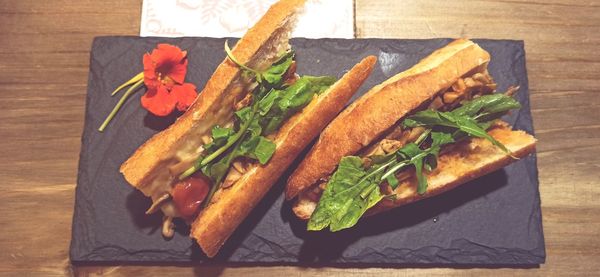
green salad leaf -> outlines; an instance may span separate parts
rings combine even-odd
[[[460,107],[452,111],[447,112],[443,112],[432,110],[426,110],[418,112],[403,121],[403,126],[411,128],[414,127],[426,127],[433,128],[446,127],[460,131],[470,136],[487,139],[506,153],[511,154],[504,146],[488,134],[485,129],[489,128],[489,124],[484,124],[499,118],[510,110],[520,108],[520,104],[513,98],[504,94],[492,94],[479,97],[465,103]]]
[[[497,93],[479,97],[465,103],[463,105],[452,111],[453,114],[460,115],[464,115],[472,117],[476,116],[479,117],[496,114],[500,114],[494,117],[494,120],[498,118],[508,111],[514,109],[519,109],[521,106],[519,102],[510,96],[505,94]]]
[[[204,149],[208,152],[213,152],[227,143],[228,140],[234,133],[233,129],[220,127],[219,125],[215,125],[211,130],[212,140],[213,141],[209,143],[204,145]]]
[[[437,158],[442,146],[454,142],[454,138],[450,134],[439,132],[430,132],[431,140],[431,147],[422,150],[417,143],[410,143],[399,149],[396,153],[398,156],[400,162],[390,168],[382,177],[388,179],[401,169],[403,169],[410,165],[414,166],[418,183],[417,192],[421,194],[425,193],[428,185],[425,177],[423,173],[423,167],[428,171],[434,170],[437,166]]]
[[[328,226],[333,231],[344,229],[353,226],[367,209],[379,201],[383,196],[373,178],[363,178],[369,174],[362,166],[362,161],[360,157],[352,156],[342,158],[337,170],[328,183],[328,187],[323,194],[317,208],[311,217],[308,223],[308,230],[320,230]],[[362,191],[366,191],[366,197],[361,196]]]
[[[283,80],[283,78],[293,62],[294,56],[295,55],[293,51],[289,51],[284,54],[270,67],[262,73],[262,80],[272,87],[279,87]]]
[[[255,136],[250,139],[243,141],[238,149],[236,149],[240,156],[244,156],[254,160],[258,160],[260,164],[266,164],[272,156],[275,151],[276,147],[275,143],[262,136]]]
[[[320,94],[337,80],[332,77],[324,77],[302,76],[292,85],[282,90],[272,89],[259,103],[259,111],[261,124],[265,129],[265,133],[269,134],[278,129],[281,124],[291,116],[308,104],[316,94]]]

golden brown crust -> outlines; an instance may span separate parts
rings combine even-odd
[[[337,82],[321,95],[317,97],[306,107],[287,121],[277,133],[274,140],[277,146],[275,153],[269,162],[262,166],[258,165],[253,167],[239,180],[231,187],[222,190],[214,196],[211,204],[205,208],[192,224],[191,235],[209,257],[214,256],[226,240],[277,180],[280,176],[296,157],[343,108],[370,73],[376,61],[375,56],[369,56],[356,65]]]
[[[424,195],[420,195],[416,192],[417,182],[414,176],[400,184],[396,190],[397,196],[396,201],[385,200],[379,203],[368,211],[368,215],[379,213],[397,207],[440,194],[479,177],[490,173],[516,161],[487,140],[477,138],[462,142],[451,151],[440,156],[438,162],[438,167],[433,171],[425,174],[428,181],[428,189]],[[522,131],[514,131],[505,123],[489,131],[490,135],[505,145],[517,158],[523,158],[535,151],[535,138]],[[316,206],[316,202],[309,199],[301,194],[293,209],[296,215],[300,218],[306,220],[310,217]]]
[[[240,73],[240,69],[226,58],[217,68],[191,107],[173,124],[168,128],[154,136],[137,149],[135,153],[126,161],[122,165],[120,169],[127,181],[144,192],[142,187],[149,183],[155,171],[160,169],[166,156],[177,147],[180,142],[184,140],[189,131],[198,120],[216,114],[221,107],[212,104],[219,102],[228,88],[237,78]],[[249,62],[271,38],[272,34],[279,28],[304,4],[305,0],[282,0],[273,5],[254,27],[250,29],[238,42],[233,50],[233,54],[240,62],[245,63]]]
[[[169,172],[173,165],[179,165],[193,161],[195,155],[199,155],[196,151],[201,145],[200,136],[207,134],[212,126],[226,124],[233,119],[233,105],[237,98],[245,93],[244,84],[241,80],[241,69],[226,58],[217,68],[191,107],[170,127],[154,136],[136,150],[134,154],[121,166],[120,170],[128,182],[148,196],[155,198],[170,190],[169,184],[176,173]],[[273,61],[278,53],[288,47],[288,38],[294,21],[295,15],[303,5],[306,0],[281,0],[274,4],[260,20],[238,42],[233,50],[233,54],[240,62],[261,70]],[[213,249],[206,252],[212,257],[218,248],[207,248],[201,245],[202,249]],[[163,205],[162,210],[173,215],[169,205]],[[225,239],[234,230],[226,230]],[[231,227],[230,223],[225,224]]]
[[[465,39],[458,39],[444,47],[437,50],[407,71],[400,73],[381,84],[374,87],[335,118],[329,126],[324,130],[319,139],[302,162],[289,178],[286,190],[286,198],[291,199],[314,184],[320,179],[331,174],[343,156],[354,154],[377,138],[400,119],[444,89],[456,82],[458,78],[476,69],[487,66],[490,59],[489,54],[475,43]]]

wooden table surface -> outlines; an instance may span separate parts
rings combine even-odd
[[[76,267],[70,264],[68,255],[76,176],[83,121],[89,54],[93,37],[100,35],[138,35],[141,1],[93,0],[66,1],[62,0],[0,0],[0,157],[0,229],[5,233],[0,238],[0,275],[94,275],[98,274],[125,275],[142,275],[267,276],[297,276],[308,274],[320,276],[441,275],[591,275],[600,273],[600,116],[600,1],[555,0],[433,1],[355,0],[357,37],[414,38],[453,37],[520,39],[525,41],[535,129],[539,140],[538,151],[543,220],[548,261],[537,269],[460,269],[438,268],[420,269],[256,267],[225,268],[221,267],[96,266]]]

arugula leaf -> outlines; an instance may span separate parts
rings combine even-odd
[[[220,125],[215,125],[211,130],[212,138],[215,139],[219,139],[226,138],[230,136],[234,133],[232,129],[230,128],[226,128],[218,126]]]
[[[247,130],[251,133],[251,137],[258,136],[262,134],[263,129],[259,122],[260,120],[259,116],[257,116],[255,109],[258,108],[250,106],[249,107],[245,107],[235,112],[235,114],[238,120],[238,125],[242,126],[248,124]]]
[[[427,187],[427,183],[426,179],[423,175],[423,161],[431,152],[437,149],[431,149],[424,150],[420,149],[418,145],[414,143],[410,143],[398,150],[398,155],[402,157],[406,160],[399,165],[401,165],[385,173],[384,176],[390,176],[395,174],[400,169],[402,169],[408,165],[414,165],[418,183],[417,191],[420,195],[424,193]]]
[[[432,141],[432,145],[437,146],[441,146],[447,144],[449,144],[455,142],[455,140],[452,134],[445,133],[441,132],[432,132],[431,135]]]
[[[305,75],[299,78],[302,79],[311,84],[312,88],[316,93],[316,94],[320,94],[326,90],[333,84],[338,80],[334,77],[330,76],[315,76]]]
[[[278,105],[279,109],[283,112],[296,109],[302,107],[310,101],[316,93],[316,91],[310,82],[305,78],[299,80],[291,86],[286,89],[281,95]]]
[[[458,128],[456,125],[457,118],[474,118],[479,122],[490,121],[499,118],[508,111],[513,109],[517,109],[521,107],[520,103],[508,95],[498,93],[498,94],[485,95],[463,103],[460,107],[448,112],[441,112],[433,110],[426,110],[418,112],[406,118],[403,122],[403,126],[411,128],[421,126],[442,126]]]
[[[405,119],[402,124],[406,127],[421,127],[423,126],[432,128],[447,127],[457,129],[471,136],[486,139],[510,155],[510,151],[502,144],[489,135],[486,130],[490,125],[477,122],[474,118],[475,114],[471,114],[475,109],[479,112],[491,111],[498,116],[500,110],[504,109],[513,105],[507,102],[502,103],[489,101],[479,101],[474,104],[468,103],[461,107],[468,107],[459,111],[460,108],[450,112],[442,112],[431,110],[421,111]]]
[[[458,115],[465,115],[470,117],[479,116],[483,114],[502,114],[510,110],[520,108],[521,106],[519,102],[510,96],[500,93],[495,93],[497,94],[484,95],[467,102],[463,103],[464,104],[451,112],[452,113]]]
[[[285,74],[293,62],[294,55],[294,51],[288,51],[284,53],[268,68],[263,71],[251,68],[245,65],[236,59],[227,41],[225,41],[224,48],[226,55],[229,59],[231,61],[242,69],[243,69],[245,74],[253,75],[258,83],[270,88],[277,87],[281,86],[285,80],[283,78]]]
[[[481,127],[475,119],[467,116],[455,116],[450,113],[441,113],[442,116],[455,123],[457,128],[471,136],[472,136],[486,139],[506,153],[511,154],[509,150],[505,146],[490,135],[486,131],[486,130]]]
[[[402,123],[403,126],[407,128],[411,128],[425,126],[437,126],[456,127],[454,123],[441,116],[442,113],[437,111],[428,109],[429,110],[424,110],[416,113],[406,118]]]
[[[258,160],[261,164],[265,164],[269,161],[273,154],[276,148],[276,144],[262,136],[255,136],[248,140],[244,140],[237,151],[236,157],[240,156],[244,156],[250,158]]]
[[[432,132],[431,135],[432,142],[430,147],[424,151],[424,156],[413,161],[414,158],[411,159],[411,163],[415,166],[415,172],[417,177],[418,183],[417,193],[421,194],[425,193],[428,185],[427,180],[423,173],[423,168],[428,171],[434,170],[437,166],[437,159],[439,155],[440,150],[442,145],[453,143],[454,141],[451,134],[440,132]]]
[[[444,145],[453,143],[457,141],[454,136],[454,134],[452,134],[441,132],[432,132],[431,134],[432,144],[432,148],[436,151],[431,151],[430,155],[427,156],[424,161],[424,166],[427,171],[431,171],[437,168],[437,159],[442,146]]]
[[[280,95],[281,91],[279,90],[271,89],[259,102],[259,114],[263,117],[267,115],[276,102],[280,97]]]
[[[220,180],[224,177],[228,170],[230,166],[230,162],[226,159],[222,159],[213,164],[208,164],[201,168],[202,173],[213,180]]]
[[[423,173],[423,159],[421,158],[412,162],[415,168],[415,172],[417,179],[418,184],[417,189],[417,193],[421,195],[425,193],[428,186],[427,180]]]
[[[265,134],[269,134],[278,129],[281,124],[292,115],[305,106],[313,99],[314,95],[321,93],[337,80],[332,77],[321,77],[303,76],[290,86],[282,90],[271,90],[259,103],[260,113],[263,118],[260,123],[265,129]]]
[[[218,185],[223,179],[228,171],[230,166],[232,162],[239,154],[235,151],[241,144],[245,133],[241,133],[240,139],[235,139],[241,132],[239,132],[227,138],[227,143],[233,143],[233,146],[229,149],[234,149],[229,151],[223,156],[219,159],[209,163],[202,165],[200,164],[203,174],[211,178],[216,185],[212,186],[208,196],[212,196],[213,192],[219,187]],[[204,205],[208,204],[206,200]],[[241,130],[240,130],[242,132],[246,132]],[[209,155],[213,155],[213,153]]]
[[[310,102],[315,94],[319,94],[325,90],[335,82],[337,78],[326,76],[320,77],[308,76],[304,76],[300,78],[283,93],[282,98],[279,105],[282,110],[298,109]]]
[[[385,179],[388,183],[392,189],[396,189],[397,188],[399,184],[399,180],[397,178],[394,174],[389,174]]]
[[[211,153],[215,151],[227,143],[227,141],[234,133],[233,129],[220,127],[219,125],[215,125],[211,130],[211,132],[212,142],[208,143],[203,146],[205,150],[207,153]]]
[[[294,55],[295,55],[294,51],[289,51],[284,54],[270,67],[261,73],[262,75],[262,79],[271,87],[278,87],[284,82],[283,78],[286,73],[293,62]]]
[[[202,173],[210,178],[215,182],[220,182],[224,177],[228,171],[233,160],[239,157],[245,157],[257,160],[262,164],[266,164],[270,159],[275,151],[276,145],[271,141],[261,136],[254,136],[249,139],[242,139],[231,149],[225,157],[213,163],[209,163],[201,168]]]
[[[367,190],[368,194],[366,198],[360,196],[356,196],[351,200],[346,202],[343,208],[339,212],[335,214],[334,218],[329,227],[330,231],[334,232],[352,227],[354,226],[366,211],[366,210],[374,205],[381,200],[384,196],[381,192],[377,183],[378,182],[371,182],[365,181],[361,183],[367,186]]]
[[[325,190],[308,224],[308,230],[320,230],[329,226],[330,231],[336,231],[352,227],[356,224],[361,216],[371,207],[386,196],[380,190],[379,185],[382,179],[383,171],[391,164],[391,160],[384,164],[371,167],[368,171],[362,167],[362,158],[352,156],[342,158],[337,170],[329,181]]]
[[[362,187],[358,181],[368,173],[362,167],[362,161],[360,157],[352,156],[348,156],[342,158],[336,171],[328,182],[327,187],[323,193],[319,202],[307,225],[308,230],[320,230],[330,225],[334,216],[347,205],[346,200],[350,200],[359,195]]]

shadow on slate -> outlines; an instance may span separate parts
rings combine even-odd
[[[177,116],[158,118],[148,114],[139,104],[140,92],[131,98],[103,134],[95,131],[119,98],[108,96],[115,87],[142,70],[142,55],[162,42],[175,44],[188,51],[189,62],[187,80],[202,88],[224,56],[222,48],[225,39],[205,38],[175,38],[101,37],[95,39],[92,47],[84,129],[78,175],[70,257],[74,263],[112,264],[131,263],[171,264],[184,262],[234,265],[274,265],[289,264],[310,266],[377,267],[534,267],[546,260],[542,228],[536,159],[533,155],[445,194],[362,220],[355,228],[335,233],[305,231],[306,223],[294,218],[290,204],[282,200],[285,181],[294,166],[289,169],[231,237],[214,259],[208,259],[188,236],[190,230],[181,222],[177,222],[175,236],[169,240],[162,239],[160,228],[161,215],[144,215],[151,201],[125,182],[118,170],[120,165],[147,139],[173,122]],[[364,94],[369,88],[410,67],[427,55],[451,41],[447,39],[412,40],[362,39],[347,40],[339,39],[294,39],[292,43],[297,53],[298,73],[310,75],[333,75],[339,77],[363,57],[370,54],[378,57],[378,64],[357,95]],[[533,134],[523,41],[475,40],[493,56],[489,68],[501,92],[511,85],[521,86],[517,97],[524,108],[504,118],[516,128]]]

